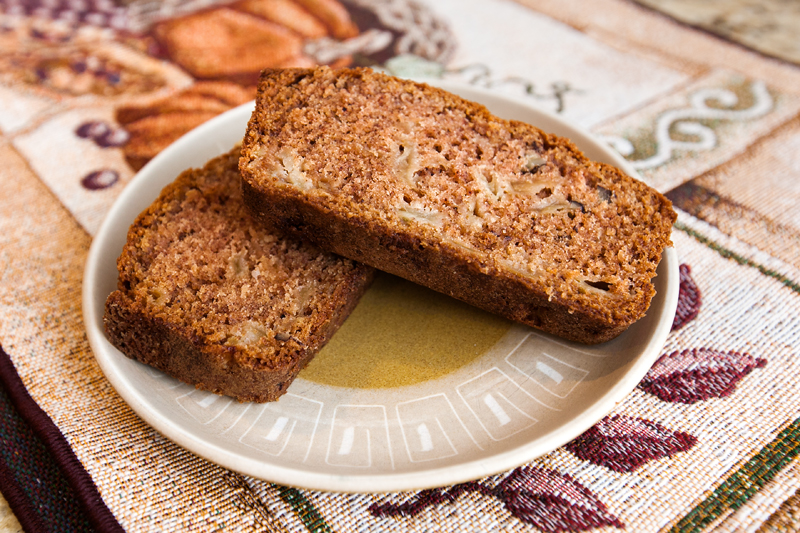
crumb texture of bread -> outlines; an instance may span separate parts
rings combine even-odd
[[[185,170],[133,224],[117,264],[119,273],[118,288],[107,298],[104,322],[108,340],[129,357],[152,366],[196,387],[245,401],[265,402],[277,399],[347,317],[372,279],[373,269],[266,230],[250,217],[242,201],[237,149],[210,161],[203,169]]]
[[[307,238],[323,248],[401,276],[513,320],[582,343],[599,343],[613,338],[644,315],[654,294],[652,281],[664,248],[668,246],[675,215],[668,198],[614,167],[587,159],[571,142],[524,123],[496,118],[483,107],[440,89],[364,69],[320,69],[279,69],[263,71],[258,88],[257,104],[244,139],[240,164],[245,202],[257,218],[275,228]]]

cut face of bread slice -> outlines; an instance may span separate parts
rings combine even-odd
[[[119,287],[107,299],[104,321],[108,339],[127,356],[152,366],[196,387],[233,397],[241,401],[269,401],[277,399],[347,317],[373,277],[372,269],[297,241],[283,238],[263,229],[249,216],[242,202],[237,149],[211,161],[202,169],[188,170],[181,174],[131,226],[126,244],[118,261]]]
[[[495,118],[485,108],[439,89],[362,69],[318,69],[266,70],[261,77],[256,107],[244,140],[240,164],[245,202],[256,216],[268,224],[316,242],[320,247],[406,278],[508,318],[572,340],[591,344],[611,339],[645,314],[654,293],[652,281],[664,247],[668,246],[675,213],[666,197],[613,167],[588,160],[570,141],[546,133],[530,125]]]

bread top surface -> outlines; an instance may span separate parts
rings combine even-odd
[[[265,70],[260,81],[256,107],[244,139],[240,169],[252,188],[295,197],[302,202],[384,229],[409,233],[477,265],[483,273],[514,277],[536,293],[612,323],[632,322],[644,315],[654,291],[651,282],[664,248],[669,245],[675,214],[667,198],[612,166],[588,160],[569,140],[546,133],[531,125],[496,118],[482,106],[433,87],[362,69],[315,69]]]
[[[242,202],[237,149],[212,160],[204,168],[184,171],[131,226],[126,244],[118,261],[118,289],[132,306],[190,340],[196,348],[230,355],[240,364],[266,369],[295,364],[296,354],[306,349],[318,327],[329,319],[343,285],[365,283],[368,268],[337,256],[323,253],[313,246],[274,235],[252,220]]]

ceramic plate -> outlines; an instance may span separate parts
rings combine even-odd
[[[365,492],[398,491],[453,484],[510,469],[557,448],[588,429],[634,389],[659,354],[669,332],[677,304],[679,280],[675,250],[666,250],[655,280],[657,293],[646,316],[614,341],[591,347],[570,343],[503,320],[391,276],[380,277],[333,340],[301,374],[279,401],[266,404],[241,404],[223,397],[197,390],[120,354],[104,337],[102,322],[104,302],[117,283],[116,261],[131,223],[181,171],[227,151],[242,138],[253,104],[231,110],[184,136],[141,170],[113,206],[92,245],[85,270],[83,304],[88,337],[103,372],[121,396],[147,423],[181,446],[213,462],[248,475],[286,485],[328,491]],[[525,102],[465,86],[439,83],[448,90],[484,104],[498,116],[524,121],[572,139],[589,157],[632,170],[615,152],[582,130]]]

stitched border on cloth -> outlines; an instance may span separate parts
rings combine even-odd
[[[57,508],[51,510],[51,521],[46,520],[36,511],[41,509],[27,494],[26,488],[19,481],[0,455],[0,480],[2,480],[3,493],[22,526],[28,531],[44,531],[55,530],[48,526],[52,520],[54,526],[63,525],[72,513],[71,527],[91,525],[94,529],[105,532],[124,531],[102,500],[91,478],[82,466],[61,433],[42,409],[33,401],[18,375],[7,353],[0,346],[0,386],[32,432],[29,439],[33,442],[38,439],[42,448],[39,454],[44,455],[49,451],[60,470],[63,477],[72,489],[85,513],[85,519],[75,516],[78,510],[59,508],[67,503],[63,503]],[[49,474],[54,478],[61,477],[57,471]]]

